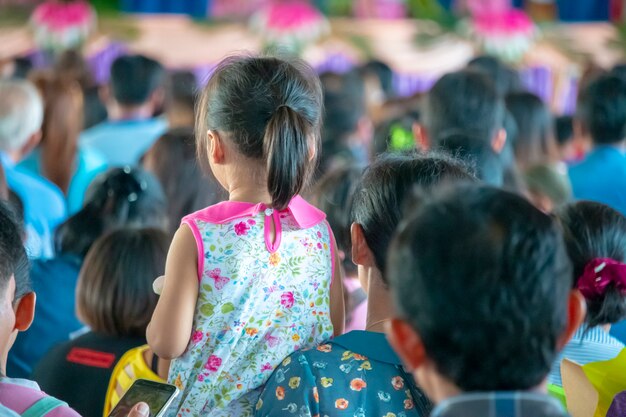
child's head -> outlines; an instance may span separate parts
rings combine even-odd
[[[573,264],[573,286],[580,289],[586,299],[588,308],[586,322],[589,327],[616,323],[626,318],[626,258],[626,218],[615,210],[603,204],[592,202],[578,202],[569,205],[559,212],[558,215],[564,230],[565,241],[569,256]]]
[[[100,239],[93,245],[84,262],[77,285],[76,297],[77,316],[95,332],[120,337],[145,337],[145,332],[157,302],[157,296],[152,289],[152,284],[155,278],[163,275],[169,243],[169,238],[165,232],[155,229],[120,229],[109,234]]]
[[[355,248],[360,240],[364,240],[373,257],[374,267],[384,272],[388,248],[393,234],[401,218],[406,199],[416,187],[429,188],[448,182],[459,181],[474,181],[473,177],[462,163],[442,155],[410,155],[388,154],[382,156],[366,170],[354,196],[352,211],[353,226],[352,231],[353,259],[356,252]],[[362,264],[358,259],[354,259],[355,263]]]
[[[580,324],[584,309],[581,298],[574,292],[570,293],[571,267],[560,230],[555,221],[518,195],[482,185],[464,185],[447,190],[430,198],[426,197],[401,228],[389,251],[388,274],[400,319],[392,321],[389,334],[392,343],[409,368],[414,370],[420,384],[436,403],[442,400],[440,385],[463,391],[503,391],[526,390],[537,387],[545,380],[558,351]],[[568,293],[571,303],[568,309]]]
[[[529,167],[524,173],[524,177],[530,199],[538,208],[547,213],[551,212],[561,207],[567,203],[572,199],[572,190],[570,182],[566,172],[561,172],[558,165],[550,164],[540,164]]]
[[[27,330],[33,319],[35,307],[35,298],[29,278],[28,261],[23,245],[21,232],[13,212],[7,203],[0,201],[0,372],[4,373],[7,354],[14,342],[18,332]]]
[[[161,186],[156,178],[140,168],[114,168],[97,178],[88,189],[85,198],[85,204],[83,208],[58,227],[55,236],[55,245],[57,253],[73,255],[82,259],[96,240],[103,235],[115,229],[126,227],[148,227],[165,229],[167,225],[167,209],[166,198]]]
[[[572,116],[561,116],[554,118],[555,137],[559,151],[560,160],[564,161],[573,161],[577,156],[574,144],[574,122]]]
[[[207,155],[212,169],[218,181],[230,191],[233,176],[254,178],[254,171],[266,182],[273,208],[284,209],[293,197],[303,189],[314,169],[320,143],[320,128],[322,113],[322,93],[319,80],[310,66],[299,60],[288,61],[277,58],[238,56],[224,59],[213,73],[203,93],[198,109],[197,137],[200,154]],[[229,176],[222,168],[227,162],[233,162],[236,169]]]

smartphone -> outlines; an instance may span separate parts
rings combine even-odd
[[[137,379],[120,400],[119,402],[111,412],[108,417],[127,417],[131,409],[139,402],[143,402],[147,403],[150,409],[150,417],[159,417],[164,415],[168,407],[180,391],[173,385],[141,379]]]

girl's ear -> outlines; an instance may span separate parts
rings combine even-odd
[[[217,164],[223,164],[225,159],[225,145],[217,131],[209,130],[207,134],[208,135],[207,148],[207,153],[212,163]]]
[[[366,241],[363,229],[361,225],[354,222],[351,227],[352,256],[353,264],[369,267],[373,267],[376,266],[374,256]]]
[[[14,330],[20,331],[22,332],[28,330],[33,321],[34,317],[36,301],[36,296],[34,292],[30,292],[20,298],[17,306],[15,316],[16,317]]]

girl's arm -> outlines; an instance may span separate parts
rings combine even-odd
[[[174,237],[167,257],[163,289],[147,330],[147,340],[150,347],[157,356],[164,359],[171,359],[181,356],[184,352],[190,340],[199,287],[197,265],[198,250],[192,232],[188,226],[183,225],[179,228]]]
[[[343,288],[343,270],[340,257],[338,256],[336,242],[333,234],[331,232],[332,247],[335,254],[334,258],[333,275],[330,290],[330,317],[334,329],[333,333],[335,337],[343,334],[345,323],[345,312]]]

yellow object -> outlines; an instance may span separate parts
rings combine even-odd
[[[595,362],[587,364],[582,367],[585,374],[590,382],[599,393],[599,399],[597,408],[594,417],[605,417],[612,403],[615,396],[619,393],[626,390],[626,349],[623,349],[618,356],[613,359],[607,361]]]
[[[152,370],[149,365],[145,362],[144,353],[149,350],[149,346],[145,345],[130,350],[124,354],[114,369],[109,384],[106,397],[103,417],[107,417],[111,411],[119,401],[124,394],[137,379],[145,379],[160,382],[165,382],[157,375]]]

